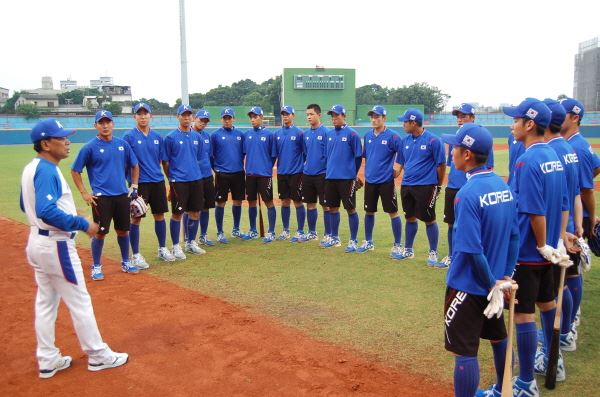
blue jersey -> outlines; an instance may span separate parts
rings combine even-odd
[[[453,189],[459,189],[465,184],[467,180],[466,173],[463,171],[457,170],[454,165],[452,155],[453,157],[453,145],[449,145],[448,150],[448,155],[446,164],[451,168],[448,175],[448,180],[447,187]],[[494,169],[494,153],[492,147],[488,154],[488,158],[485,166],[489,169]]]
[[[285,127],[285,126],[275,132],[275,144],[273,148],[272,156],[277,158],[277,173],[280,175],[285,175],[302,173],[304,164],[303,130],[295,126]]]
[[[271,177],[273,172],[274,158],[272,155],[274,148],[274,133],[262,127],[250,129],[245,134],[243,146],[246,157],[246,161],[245,165],[246,175],[253,176],[258,176]]]
[[[122,139],[113,136],[110,141],[105,141],[97,137],[88,142],[82,147],[75,160],[72,166],[73,171],[80,173],[86,168],[92,191],[92,195],[97,196],[116,196],[128,193],[126,177],[126,169],[135,167],[138,163],[137,158],[128,143]]]
[[[356,131],[346,125],[330,130],[327,134],[327,156],[326,179],[355,179],[357,174],[356,158],[362,158],[362,148],[360,139]]]
[[[416,137],[408,133],[402,140],[402,146],[398,154],[396,162],[403,166],[404,170],[404,175],[402,180],[402,184],[407,186],[424,185],[438,185],[443,182],[438,180],[437,169],[438,166],[445,163],[444,145],[438,137],[425,129],[422,134]]]
[[[547,142],[550,146],[557,154],[562,164],[565,171],[568,201],[569,199],[569,218],[567,227],[567,231],[573,234],[575,230],[573,217],[574,213],[575,197],[580,194],[579,177],[579,170],[578,159],[573,149],[566,141],[563,137],[559,136]]]
[[[401,147],[401,139],[395,131],[386,128],[379,135],[375,135],[374,130],[369,131],[364,138],[364,143],[363,156],[366,160],[365,171],[365,177],[367,182],[371,184],[379,184],[388,182],[393,180],[393,168],[397,154]]]
[[[136,127],[126,133],[123,138],[131,147],[137,158],[139,163],[139,183],[146,183],[161,182],[165,180],[161,169],[161,161],[167,161],[163,138],[151,128],[147,136]]]
[[[199,163],[198,163],[202,156],[203,148],[203,142],[199,134],[192,130],[185,132],[177,129],[169,133],[165,139],[165,149],[169,164],[169,173],[168,177],[170,182],[189,182],[202,179]]]
[[[582,135],[578,132],[570,137],[567,141],[573,148],[578,159],[579,171],[579,183],[581,189],[594,189],[594,170],[599,166],[597,162],[599,157],[595,153],[590,145]],[[583,213],[583,217],[588,217],[589,213],[584,204]]]
[[[530,215],[546,216],[546,244],[556,248],[560,235],[562,216],[562,211],[568,211],[568,201],[564,168],[555,151],[547,143],[534,143],[517,160],[511,187],[516,196],[517,202],[520,236],[520,246],[517,262],[521,265],[537,265],[550,263],[536,250],[537,245],[530,219]]]
[[[508,180],[507,182],[510,186],[513,177],[516,161],[525,151],[524,145],[521,141],[517,141],[511,133],[508,137],[508,152],[509,156],[508,173]]]
[[[477,275],[471,254],[480,254],[484,255],[496,280],[502,279],[513,265],[508,263],[510,236],[518,232],[516,201],[508,185],[497,175],[485,167],[479,167],[469,172],[467,181],[457,194],[454,201],[455,211],[455,221],[453,227],[453,241],[452,264],[447,275],[447,284],[452,288],[472,294],[483,296],[487,295],[489,286],[484,284]]]
[[[235,128],[220,128],[211,134],[211,141],[214,160],[214,168],[216,172],[232,173],[244,171],[244,158],[243,145],[244,135],[242,131],[234,127]]]
[[[212,176],[212,165],[211,167],[212,160],[212,147],[211,143],[210,136],[206,130],[204,130],[201,132],[195,131],[199,134],[202,141],[203,149],[200,158],[198,162],[200,167],[200,171],[203,179],[207,178]]]
[[[321,125],[315,129],[310,128],[304,131],[304,151],[306,158],[303,173],[306,175],[318,175],[326,173],[327,157],[327,137],[328,129],[323,125]]]

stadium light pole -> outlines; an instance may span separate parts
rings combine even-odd
[[[186,39],[185,16],[185,9],[184,0],[179,0],[180,28],[180,48],[181,70],[181,96],[182,104],[189,104],[188,82],[187,71]]]

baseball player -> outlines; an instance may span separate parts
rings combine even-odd
[[[199,223],[199,211],[204,208],[204,197],[202,177],[199,162],[203,155],[204,143],[200,135],[190,128],[193,122],[193,111],[189,105],[181,104],[177,110],[178,128],[169,133],[165,139],[165,151],[168,162],[165,167],[168,177],[170,188],[170,196],[172,208],[172,215],[170,223],[170,231],[173,244],[172,254],[177,259],[187,259],[179,243],[182,216],[184,212],[188,213],[189,219],[186,224],[185,243],[185,252],[198,255],[205,254],[205,250],[198,246],[196,239]]]
[[[302,190],[303,200],[307,206],[307,214],[308,232],[302,241],[310,241],[318,239],[316,225],[318,217],[317,200],[323,209],[324,231],[322,245],[331,237],[330,226],[330,214],[329,209],[324,203],[324,191],[327,156],[327,134],[328,130],[321,122],[321,107],[317,104],[309,104],[306,109],[306,115],[310,128],[304,131],[304,145],[303,149],[306,159],[303,170]]]
[[[51,378],[58,372],[69,367],[73,359],[69,356],[63,356],[55,344],[55,323],[61,297],[67,305],[82,349],[88,356],[88,370],[95,371],[121,366],[128,361],[128,354],[113,352],[102,339],[96,323],[90,296],[86,288],[81,262],[75,246],[75,236],[80,230],[92,237],[98,233],[99,226],[78,215],[70,188],[57,165],[69,156],[70,142],[68,138],[75,131],[67,130],[55,119],[47,119],[37,123],[32,129],[31,140],[38,155],[24,169],[21,182],[21,208],[26,214],[30,229],[26,252],[28,261],[33,269],[37,285],[37,295],[35,305],[35,328],[37,340],[37,358],[40,378]]]
[[[133,110],[136,127],[126,133],[123,138],[131,147],[139,162],[140,172],[138,194],[150,205],[154,219],[154,227],[158,242],[158,256],[161,260],[170,262],[176,259],[166,247],[166,222],[163,214],[168,211],[168,207],[164,177],[160,165],[167,161],[163,138],[149,126],[152,117],[151,108],[148,104],[142,102],[134,105]],[[150,266],[139,252],[140,226],[142,217],[132,217],[130,228],[130,241],[133,255],[131,263],[141,269],[146,269]]]
[[[129,257],[130,200],[128,196],[126,173],[128,167],[131,171],[131,198],[135,199],[138,195],[138,185],[139,169],[137,157],[127,142],[112,135],[114,126],[112,113],[106,110],[99,110],[95,116],[95,127],[98,132],[97,136],[82,147],[71,169],[71,174],[74,182],[84,201],[92,207],[94,222],[99,223],[99,229],[91,242],[91,248],[93,261],[91,275],[92,280],[99,281],[105,279],[102,271],[101,258],[105,237],[113,220],[122,259],[121,267],[123,272],[134,274],[139,273],[139,268],[131,264]],[[81,174],[86,167],[92,193],[88,193],[83,183]]]
[[[386,109],[382,106],[376,105],[368,113],[373,128],[364,136],[363,155],[365,162],[365,179],[364,202],[365,216],[364,220],[365,230],[365,239],[361,246],[357,248],[356,252],[363,253],[374,249],[373,234],[377,204],[380,198],[384,210],[390,216],[394,242],[390,256],[400,255],[401,249],[401,220],[398,213],[398,205],[394,178],[399,175],[399,167],[395,162],[397,153],[401,148],[401,140],[397,133],[386,126],[387,114]]]
[[[225,106],[221,111],[221,118],[222,126],[211,135],[211,146],[214,158],[213,168],[215,173],[216,207],[215,214],[217,229],[217,241],[224,244],[229,243],[223,231],[224,208],[230,192],[233,200],[232,211],[234,224],[231,236],[235,238],[244,238],[239,228],[241,216],[241,206],[245,193],[245,180],[243,143],[244,135],[242,131],[234,127],[235,115],[233,109]]]
[[[357,175],[362,163],[362,146],[358,134],[346,124],[346,111],[343,105],[337,103],[327,112],[331,117],[334,128],[327,133],[327,160],[325,186],[325,203],[330,209],[330,223],[331,238],[322,244],[323,249],[341,246],[339,235],[340,214],[339,209],[341,202],[348,214],[350,233],[350,240],[344,251],[348,253],[354,252],[358,249],[357,235],[359,224],[359,218],[356,212],[356,191]]]
[[[507,183],[511,186],[512,178],[517,158],[518,158],[525,152],[525,148],[522,142],[517,140],[511,132],[508,137],[508,154],[509,158],[508,169],[508,178]]]
[[[452,145],[453,164],[458,171],[466,172],[468,179],[456,194],[455,203],[454,241],[452,255],[453,261],[447,276],[447,285],[444,312],[445,348],[455,354],[454,384],[456,396],[500,396],[504,371],[504,364],[507,346],[506,330],[503,318],[503,296],[501,289],[510,278],[514,269],[519,246],[519,233],[517,220],[516,201],[507,184],[488,167],[488,156],[494,146],[492,136],[486,128],[472,123],[462,125],[455,134],[443,134],[443,141]],[[480,338],[491,340],[497,381],[489,390],[476,392],[479,381],[479,366],[477,357]]]
[[[438,267],[442,268],[446,268],[451,265],[452,241],[452,234],[454,219],[454,199],[458,191],[466,182],[466,176],[465,172],[456,169],[452,160],[452,153],[453,147],[449,145],[446,165],[450,167],[447,185],[445,190],[444,213],[444,222],[448,224],[447,236],[449,251],[449,255],[445,257],[439,262]],[[458,108],[453,110],[452,113],[456,117],[459,128],[468,123],[473,123],[475,120],[475,110],[471,104],[466,103],[462,103]],[[493,148],[488,155],[488,159],[487,164],[488,168],[493,169],[494,163]]]
[[[295,111],[293,107],[289,105],[285,105],[281,109],[280,113],[282,117],[283,127],[275,132],[275,144],[273,147],[273,157],[277,157],[277,177],[279,198],[281,201],[281,214],[283,226],[283,230],[277,240],[287,240],[290,236],[289,228],[290,214],[290,205],[292,200],[296,209],[297,227],[297,231],[294,236],[290,239],[290,242],[299,242],[304,240],[304,227],[306,215],[306,211],[302,201],[302,183],[304,163],[303,131],[294,125]]]
[[[543,102],[533,98],[527,98],[516,107],[503,107],[504,114],[513,117],[512,132],[516,139],[524,143],[525,153],[517,159],[511,187],[518,204],[518,218],[520,230],[520,245],[517,263],[513,278],[520,286],[516,295],[517,302],[515,308],[516,335],[519,359],[519,374],[513,385],[514,395],[538,395],[539,391],[534,376],[534,364],[537,344],[535,318],[535,306],[539,307],[543,324],[545,343],[549,347],[556,309],[552,264],[569,265],[569,258],[558,251],[560,236],[564,240],[569,207],[564,168],[554,150],[544,142],[544,133],[551,121],[552,112]],[[559,357],[559,367],[564,365]]]
[[[273,195],[272,176],[275,159],[273,155],[275,143],[275,138],[274,134],[263,126],[263,110],[258,106],[253,106],[248,113],[252,127],[252,129],[246,132],[243,143],[244,151],[246,158],[245,166],[246,178],[246,192],[249,208],[249,216],[250,230],[243,238],[247,240],[254,239],[258,237],[256,226],[257,210],[257,195],[260,194],[268,210],[268,231],[263,239],[264,244],[274,241],[275,237],[275,232],[276,212],[273,201]]]
[[[438,246],[439,230],[436,220],[435,206],[445,175],[446,168],[444,146],[439,138],[423,127],[423,114],[418,109],[410,108],[399,118],[407,135],[402,140],[402,147],[398,154],[396,162],[400,165],[403,172],[401,191],[402,204],[406,219],[405,234],[406,241],[404,251],[394,259],[404,260],[414,258],[413,244],[418,228],[417,218],[426,223],[426,231],[429,242],[429,256],[426,264],[431,267],[443,267],[438,264],[437,248]]]

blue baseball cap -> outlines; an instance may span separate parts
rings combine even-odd
[[[235,118],[235,113],[232,107],[224,107],[221,111],[221,118],[225,116],[230,116],[233,118]]]
[[[147,104],[143,102],[140,102],[133,107],[133,113],[137,113],[140,109],[145,109],[147,112],[151,113],[151,107]]]
[[[458,113],[468,114],[473,115],[475,115],[475,110],[473,106],[471,104],[467,103],[461,103],[460,106],[452,111],[452,115],[457,116]]]
[[[32,144],[42,140],[52,138],[61,138],[69,136],[75,133],[75,130],[65,129],[59,121],[53,118],[49,118],[39,122],[33,127],[30,135]]]
[[[525,118],[534,121],[535,124],[545,128],[549,126],[552,116],[552,112],[545,103],[535,98],[527,98],[517,106],[507,106],[503,107],[504,114],[514,118]]]
[[[260,106],[252,106],[247,114],[249,116],[252,114],[257,114],[255,115],[261,116],[265,114]]]
[[[191,106],[186,104],[181,104],[177,109],[177,114],[178,116],[184,114],[182,113],[188,112],[193,113],[193,110]]]
[[[346,110],[344,106],[340,104],[336,104],[331,107],[331,108],[327,113],[328,115],[332,115],[333,113],[337,114],[346,115]]]
[[[566,98],[560,101],[561,105],[565,108],[566,113],[570,113],[574,114],[579,115],[580,119],[580,121],[583,117],[585,110],[584,106],[581,102],[576,99],[572,98]]]
[[[566,117],[566,112],[564,108],[559,101],[549,98],[547,98],[542,101],[548,106],[552,113],[550,124],[553,124],[558,126],[562,125]]]
[[[482,154],[488,154],[493,146],[493,139],[491,133],[483,126],[473,123],[466,123],[454,134],[443,134],[442,139],[444,142],[454,146],[461,146],[475,153]]]
[[[382,106],[380,105],[376,105],[368,112],[368,116],[372,116],[374,114],[382,116],[385,116],[387,113],[386,109]]]
[[[289,105],[284,105],[281,109],[280,114],[285,113],[283,112],[290,114],[295,114],[295,110],[293,106]]]
[[[398,117],[398,121],[405,122],[414,121],[422,124],[423,120],[423,113],[419,110],[415,108],[410,108],[405,111],[403,115]]]
[[[102,119],[106,118],[110,120],[111,121],[113,120],[113,116],[111,112],[107,110],[100,110],[96,112],[95,117],[95,123],[96,123]]]
[[[198,110],[195,116],[197,118],[202,119],[206,119],[210,120],[210,114],[207,110],[203,109],[199,109],[201,110]]]

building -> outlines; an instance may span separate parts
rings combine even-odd
[[[63,90],[73,90],[78,88],[76,80],[72,80],[69,78],[66,80],[60,80],[60,89]]]
[[[132,101],[131,90],[130,86],[109,85],[105,85],[100,88],[103,94],[111,97],[111,102],[123,102]]]
[[[23,91],[20,95],[15,104],[16,109],[19,105],[30,104],[34,105],[41,109],[46,110],[51,109],[58,108],[59,104],[58,95],[57,95],[60,91],[49,89],[45,89],[41,88],[43,89],[38,89]]]
[[[113,80],[113,78],[109,76],[101,76],[99,79],[95,80],[90,80],[90,88],[97,88],[99,89],[104,86],[110,86],[114,85]]]
[[[0,107],[4,105],[4,103],[8,100],[9,96],[9,89],[1,87],[0,88]]]
[[[600,44],[599,37],[594,38],[579,44],[579,52],[575,56],[574,87],[572,95],[583,103],[586,111],[600,111]]]

